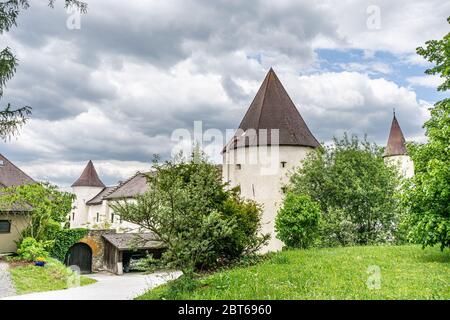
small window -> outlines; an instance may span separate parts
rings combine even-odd
[[[111,213],[111,223],[114,223],[114,219],[115,217],[114,213]]]
[[[0,220],[0,233],[10,233],[11,227],[11,221],[7,220]]]
[[[282,167],[285,168],[287,163],[286,161],[282,161],[281,164]]]
[[[287,190],[287,187],[285,186],[284,185],[281,189],[283,194],[286,194]]]
[[[72,221],[76,220],[75,219],[75,214],[73,211],[72,216]]]
[[[236,168],[237,170],[241,170],[241,164],[236,164]]]
[[[98,224],[99,220],[99,212],[97,212],[96,215],[96,221]]]
[[[121,223],[122,225],[123,220],[121,215],[119,218],[120,225]]]

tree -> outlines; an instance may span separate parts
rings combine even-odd
[[[396,169],[385,165],[382,156],[381,148],[369,143],[365,138],[362,142],[355,136],[349,137],[345,135],[341,140],[334,138],[334,144],[321,149],[310,154],[299,169],[294,172],[290,179],[289,190],[295,194],[308,195],[319,204],[324,216],[323,221],[328,224],[322,227],[322,241],[328,243],[343,240],[339,244],[344,245],[351,244],[348,239],[354,239],[354,244],[368,244],[389,241],[393,239],[397,223],[397,201],[398,175]],[[344,237],[340,234],[344,231],[351,234]],[[331,236],[334,241],[329,241]]]
[[[221,265],[239,258],[244,254],[256,252],[267,240],[268,236],[259,235],[260,225],[261,208],[256,203],[240,199],[235,190],[228,190],[222,181],[220,172],[217,167],[207,162],[205,158],[197,155],[187,160],[173,159],[162,164],[154,162],[155,172],[148,175],[149,191],[132,201],[118,201],[111,206],[115,213],[119,214],[122,219],[136,224],[154,233],[167,249],[164,255],[164,259],[171,264],[185,270],[196,269],[205,269]]]
[[[18,133],[18,131],[23,124],[25,124],[31,114],[31,109],[29,106],[21,107],[14,107],[8,103],[0,112],[0,139],[5,140]],[[0,2],[0,34],[9,31],[12,27],[17,25],[17,19],[21,11],[28,8],[30,5],[30,0],[9,0]],[[3,96],[3,92],[7,82],[9,80],[14,76],[18,64],[18,60],[9,47],[7,47],[0,51],[0,100]],[[87,3],[77,0],[65,0],[65,7],[77,7],[81,12],[85,13],[87,9]],[[49,0],[49,6],[53,7],[55,0]]]
[[[450,247],[450,98],[438,102],[430,109],[431,117],[424,125],[428,142],[422,145],[415,146],[412,156],[415,167],[415,176],[405,184],[403,195],[403,203],[408,211],[407,223],[410,228],[409,235],[410,240],[421,243],[424,247],[439,244],[442,250],[446,247]],[[424,72],[427,74],[438,74],[445,80],[436,90],[441,91],[447,91],[450,87],[450,32],[441,40],[426,41],[426,48],[421,47],[417,48],[417,53],[436,65]],[[447,21],[450,23],[450,16]]]
[[[288,247],[295,248],[307,248],[314,244],[318,233],[319,224],[321,213],[319,205],[313,201],[309,196],[302,194],[297,194],[289,193],[284,200],[283,206],[279,211],[276,218],[275,228],[277,233],[277,237],[285,243]]]
[[[57,231],[61,230],[63,226],[66,222],[72,209],[72,204],[74,199],[74,195],[70,193],[58,191],[57,187],[49,184],[37,183],[33,184],[9,187],[2,189],[0,196],[0,207],[7,212],[13,212],[24,208],[30,211],[27,221],[27,225],[21,234],[21,238],[32,237],[38,241],[53,240],[53,236]]]

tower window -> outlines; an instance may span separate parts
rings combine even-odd
[[[96,221],[98,224],[99,220],[99,212],[97,212],[96,215]]]
[[[111,223],[114,223],[114,220],[115,216],[113,212],[111,215]]]
[[[282,167],[285,168],[287,163],[286,161],[282,161],[281,164]]]
[[[241,170],[241,164],[236,164],[236,168],[237,170]]]
[[[75,219],[75,214],[73,211],[72,216],[72,221],[76,220]]]

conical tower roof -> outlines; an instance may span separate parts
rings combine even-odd
[[[407,150],[405,144],[405,139],[402,131],[396,117],[395,112],[394,113],[387,145],[384,152],[384,157],[399,155],[407,155]]]
[[[236,134],[234,138],[228,143],[224,150],[241,146],[259,145],[258,139],[259,131],[263,129],[267,129],[267,145],[271,145],[271,129],[279,129],[279,145],[317,147],[321,146],[309,129],[280,81],[271,67],[265,78],[255,97],[238,128],[245,132],[245,134]],[[257,137],[248,135],[250,131],[256,132]]]
[[[83,186],[88,187],[106,187],[100,179],[97,173],[92,161],[90,160],[79,178],[72,185],[72,187],[79,187]]]

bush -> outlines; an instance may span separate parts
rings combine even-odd
[[[288,193],[284,201],[283,207],[280,209],[276,218],[275,227],[277,233],[277,237],[285,243],[288,247],[297,248],[306,248],[311,246],[315,241],[317,237],[320,218],[320,207],[307,195]]]
[[[50,251],[50,255],[55,258],[62,262],[64,262],[67,253],[70,248],[81,239],[86,236],[88,231],[87,229],[80,228],[78,229],[65,229],[57,231],[53,235],[54,240],[54,244]]]
[[[163,164],[155,163],[156,173],[148,176],[149,191],[138,197],[133,202],[119,201],[111,205],[112,209],[125,220],[136,224],[153,232],[166,247],[166,251],[163,255],[163,259],[169,266],[183,269],[202,270],[220,267],[240,259],[243,255],[257,251],[267,240],[268,236],[259,234],[260,228],[261,207],[255,203],[241,199],[235,190],[229,190],[222,180],[220,172],[215,165],[209,163],[203,158],[194,156],[190,160],[182,161],[172,160]]]
[[[334,138],[334,144],[310,153],[301,166],[291,177],[288,189],[295,194],[306,194],[319,204],[325,219],[325,224],[321,227],[332,232],[321,232],[321,242],[327,244],[337,244],[341,245],[356,244],[361,245],[396,242],[395,235],[399,223],[401,208],[399,201],[399,176],[395,167],[386,166],[382,157],[382,149],[364,139],[360,141],[357,136],[345,136],[341,139]]]
[[[48,257],[48,249],[53,245],[53,241],[37,241],[36,239],[29,237],[25,237],[22,241],[19,246],[17,253],[21,259],[28,261],[36,261],[37,258],[44,258]]]
[[[324,247],[347,246],[351,246],[357,244],[357,239],[356,235],[358,231],[356,226],[352,221],[346,214],[344,210],[335,208],[330,208],[328,212],[323,215],[321,220],[319,230],[320,236],[320,240],[318,243],[319,246]]]

